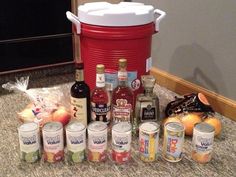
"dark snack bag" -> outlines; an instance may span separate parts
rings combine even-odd
[[[165,113],[167,117],[173,114],[177,114],[185,112],[195,112],[210,113],[214,113],[214,111],[213,109],[206,98],[202,93],[190,93],[192,94],[185,95],[182,97],[175,97],[175,100],[167,104],[165,111]]]

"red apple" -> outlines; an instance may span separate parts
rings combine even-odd
[[[69,122],[71,117],[69,113],[66,109],[65,107],[61,106],[57,108],[57,110],[53,112],[52,116],[52,120],[55,121],[61,122],[63,125],[64,126]]]

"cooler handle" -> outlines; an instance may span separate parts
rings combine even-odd
[[[158,14],[159,15],[156,20],[155,23],[155,31],[159,31],[159,24],[162,19],[166,16],[166,12],[163,11],[158,9],[155,9],[154,12],[154,14]]]
[[[78,17],[69,11],[68,12],[67,10],[66,15],[68,19],[69,20],[74,24],[76,25],[77,34],[80,34],[81,32],[81,27],[80,22]]]

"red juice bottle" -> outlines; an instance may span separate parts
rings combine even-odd
[[[118,80],[118,86],[113,90],[112,97],[112,123],[115,124],[119,122],[124,122],[126,121],[132,124],[133,122],[134,99],[134,95],[131,89],[128,85],[128,77],[126,68],[127,66],[127,60],[125,59],[119,59],[119,63]]]

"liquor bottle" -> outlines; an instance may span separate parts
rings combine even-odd
[[[104,71],[105,69],[104,65],[100,64],[99,63],[96,67],[96,88],[92,91],[91,96],[91,120],[94,121],[102,121],[106,123],[107,123],[108,126],[110,122],[111,112],[110,114],[111,104],[111,100],[109,96],[108,92],[105,87],[105,75]]]
[[[132,125],[133,121],[134,99],[134,95],[131,89],[129,88],[128,83],[127,73],[126,69],[127,65],[127,60],[125,59],[120,59],[119,62],[118,81],[118,86],[113,90],[112,97],[112,120],[113,124],[124,121],[130,122]]]
[[[150,75],[142,75],[141,78],[142,84],[144,88],[144,93],[138,94],[136,100],[135,108],[135,112],[134,129],[138,130],[139,124],[143,122],[147,122],[150,121],[156,122],[160,121],[160,117],[159,104],[159,99],[153,92],[153,90],[155,83],[156,80],[154,76]]]
[[[75,67],[76,67],[75,82],[72,86],[71,89],[70,93],[71,95],[71,110],[72,118],[74,118],[78,120],[78,121],[82,123],[87,127],[87,125],[90,121],[90,91],[89,86],[85,83],[84,78],[84,67],[83,63],[77,63]]]

